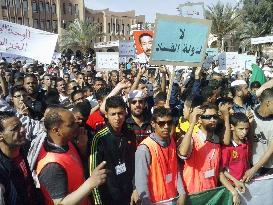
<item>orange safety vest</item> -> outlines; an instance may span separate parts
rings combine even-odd
[[[202,142],[200,138],[198,137],[198,133],[193,134],[193,139],[192,152],[189,158],[185,160],[182,177],[185,186],[186,192],[190,194],[192,193],[201,192],[205,190],[216,188],[218,184],[219,173],[219,169],[221,153],[220,144],[212,143],[208,141]],[[208,178],[209,173],[212,173],[212,169],[215,175]]]
[[[178,169],[177,166],[177,162],[176,147],[173,139],[171,136],[171,141],[169,146],[165,147],[161,147],[159,144],[149,137],[148,137],[140,143],[146,145],[149,149],[151,156],[151,163],[149,167],[148,184],[150,196],[151,201],[154,203],[173,198],[178,195],[177,188],[177,173]]]
[[[57,163],[63,167],[66,172],[68,181],[68,192],[69,194],[73,192],[79,188],[84,182],[85,181],[84,174],[84,173],[81,160],[77,151],[74,146],[70,141],[69,143],[69,150],[65,153],[59,153],[47,152],[44,148],[44,146],[42,146],[41,150],[38,156],[38,160],[36,172],[38,176],[43,168],[48,164],[51,163]],[[47,191],[44,189],[42,189],[43,194],[45,199],[45,204],[48,205],[54,204],[48,193],[44,193]],[[80,205],[90,205],[90,204],[87,198],[80,203]]]

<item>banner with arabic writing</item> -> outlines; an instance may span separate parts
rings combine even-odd
[[[43,63],[49,63],[51,62],[54,51],[58,37],[58,35],[29,27],[9,22],[0,20],[0,52],[4,52],[6,53],[13,54],[26,57],[37,60]]]
[[[149,63],[159,65],[161,64],[170,65],[201,66],[204,59],[207,46],[208,37],[210,32],[211,26],[211,21],[207,20],[188,18],[183,17],[179,16],[173,16],[160,14],[156,14],[156,24],[151,57]]]

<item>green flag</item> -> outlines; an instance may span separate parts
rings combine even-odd
[[[259,81],[261,84],[261,85],[265,83],[266,82],[266,78],[262,69],[257,65],[256,64],[252,64],[252,73],[251,77],[250,82],[251,83],[255,81]]]
[[[231,205],[233,204],[232,200],[232,196],[230,192],[224,187],[220,187],[215,189],[209,190],[195,194],[190,195],[188,199],[186,204],[193,205]]]

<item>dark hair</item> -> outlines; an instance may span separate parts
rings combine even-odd
[[[14,86],[13,88],[12,86],[10,93],[12,97],[13,97],[16,92],[23,92],[21,91],[26,92],[25,88],[21,86]]]
[[[239,122],[248,123],[249,123],[249,119],[248,118],[244,113],[238,112],[239,113],[234,113],[234,114],[230,116],[230,124],[234,125],[235,127]]]
[[[159,117],[163,118],[162,117],[168,116],[172,117],[172,113],[170,109],[163,107],[158,107],[160,108],[155,108],[152,116],[152,121],[155,122]]]
[[[55,81],[57,86],[58,81],[59,82],[64,81],[65,83],[65,80],[63,78],[59,77],[57,77]]]
[[[120,96],[111,96],[113,97],[109,97],[106,101],[105,108],[106,112],[108,112],[109,108],[124,108],[122,109],[126,110],[126,105],[122,97]]]
[[[273,88],[267,88],[269,89],[265,89],[262,93],[260,97],[261,104],[262,103],[266,101],[266,100],[271,99],[272,101],[273,97]]]
[[[100,81],[104,82],[103,78],[99,77],[95,77],[94,82],[95,84],[96,81]]]
[[[227,97],[224,97],[217,99],[216,104],[219,105],[220,103],[223,104],[228,104],[226,103],[231,104],[233,104],[233,98]]]
[[[37,81],[38,81],[38,80],[35,74],[31,73],[29,73],[24,76],[24,80],[27,78],[32,78]]]
[[[10,118],[15,117],[16,117],[15,113],[14,112],[6,111],[1,111],[0,114],[0,132],[3,132],[5,129],[3,125],[3,121]]]
[[[112,70],[110,73],[110,75],[113,75],[115,72],[118,76],[119,74],[120,73],[116,70]]]
[[[45,97],[45,103],[48,107],[49,106],[52,104],[60,104],[59,97],[60,97],[58,91],[54,88],[50,88],[47,93]]]
[[[253,81],[250,85],[250,89],[256,88],[260,88],[261,87],[261,83],[258,81]]]
[[[204,101],[202,97],[200,96],[191,95],[187,97],[185,101],[185,103],[188,103],[190,108],[194,108],[203,104]]]
[[[218,111],[218,107],[214,104],[210,103],[204,103],[204,104],[200,106],[200,109],[206,110],[209,109],[216,109],[214,110]]]
[[[150,34],[148,33],[142,33],[139,37],[139,41],[141,44],[141,38],[145,36],[148,36],[152,38],[154,37]]]
[[[62,108],[52,108],[46,115],[44,119],[44,125],[47,131],[48,129],[48,131],[54,127],[52,126],[60,126],[63,122],[62,118],[60,114],[60,112],[63,112],[68,111]]]
[[[207,99],[212,97],[214,95],[214,91],[213,87],[209,86],[205,86],[207,87],[203,87],[201,90],[201,95],[203,99]]]
[[[97,92],[95,94],[97,100],[101,100],[102,101],[109,93],[109,89],[104,87],[100,87],[102,88],[99,88]]]
[[[74,96],[80,93],[83,94],[83,91],[81,90],[74,90],[71,94],[71,98],[74,103]]]
[[[86,100],[85,101],[78,103],[75,105],[74,106],[72,110],[74,112],[80,112],[86,120],[87,120],[90,114],[91,107],[90,103]]]
[[[46,76],[50,78],[53,77],[49,74],[45,74],[43,77],[43,81]]]
[[[79,75],[85,76],[85,74],[81,72],[80,72],[76,74],[77,79]]]
[[[160,92],[155,96],[154,101],[154,103],[157,104],[161,101],[162,101],[166,102],[167,96],[168,95],[164,92]]]

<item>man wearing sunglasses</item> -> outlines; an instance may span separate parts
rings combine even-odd
[[[218,183],[219,174],[220,154],[220,143],[219,138],[214,132],[217,124],[218,118],[218,109],[216,105],[210,104],[204,104],[203,106],[197,107],[193,110],[193,118],[189,129],[178,147],[178,151],[180,158],[185,160],[183,171],[183,179],[186,191],[188,194],[199,192],[217,187]],[[200,129],[197,133],[193,133],[194,127],[198,120],[200,125]]]
[[[142,91],[136,90],[129,92],[128,97],[129,107],[130,111],[130,115],[128,119],[126,121],[128,128],[134,132],[136,136],[136,144],[138,145],[140,142],[151,134],[151,125],[150,116],[144,112],[145,106],[145,97]]]
[[[137,149],[135,156],[135,182],[136,190],[140,198],[142,205],[161,204],[162,200],[166,202],[163,204],[171,204],[176,201],[177,205],[185,205],[185,193],[183,187],[182,182],[177,163],[176,146],[174,140],[170,135],[172,128],[172,115],[170,110],[163,107],[155,108],[152,118],[152,126],[155,132],[141,142],[140,146]]]

